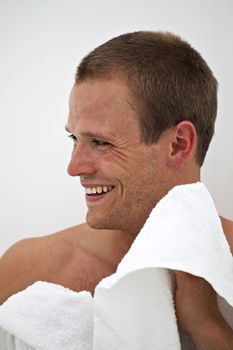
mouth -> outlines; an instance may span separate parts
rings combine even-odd
[[[100,199],[104,197],[115,188],[115,186],[109,185],[101,185],[95,186],[87,185],[89,186],[85,186],[86,199],[89,201],[94,201]]]

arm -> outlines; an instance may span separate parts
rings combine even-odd
[[[32,283],[31,282],[33,279],[33,267],[34,269],[32,258],[31,239],[27,239],[18,242],[9,249],[6,252],[0,259],[0,305],[5,301],[12,295],[22,290]]]
[[[223,318],[218,308],[216,297],[215,293],[211,287],[204,279],[181,272],[177,272],[176,275],[177,286],[176,295],[176,309],[178,321],[182,327],[192,338],[198,350],[216,350],[214,349],[228,350],[233,349],[233,331]],[[227,219],[220,216],[224,233],[233,253],[233,221]]]
[[[233,349],[233,331],[223,318],[218,308],[216,297],[215,293],[211,287],[204,279],[181,272],[176,272],[177,289],[176,292],[176,310],[178,321],[181,326],[191,337],[198,350],[229,350]]]
[[[14,244],[0,259],[0,305],[12,295],[24,289],[38,280],[60,284],[66,287],[72,287],[70,284],[69,269],[67,272],[67,268],[70,259],[72,256],[72,249],[71,244],[62,238],[60,238],[60,234],[56,233],[48,236],[25,239]]]
[[[23,289],[26,282],[21,280],[26,278],[23,275],[23,271],[27,267],[25,252],[25,244],[27,245],[26,241],[20,241],[12,246],[11,248],[7,250],[5,254],[0,258],[0,305],[13,294]]]

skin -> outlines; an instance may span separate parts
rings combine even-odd
[[[70,99],[70,110],[66,128],[71,133],[74,144],[68,171],[71,176],[79,176],[82,185],[86,188],[106,186],[111,190],[107,193],[95,197],[86,195],[87,208],[87,224],[74,227],[46,237],[21,241],[14,246],[0,259],[0,303],[11,295],[38,280],[61,284],[76,291],[88,290],[93,293],[96,286],[102,278],[115,272],[117,266],[130,247],[156,203],[175,185],[195,182],[200,179],[200,170],[195,158],[197,140],[194,126],[189,121],[184,121],[163,133],[157,143],[149,146],[141,141],[138,118],[130,91],[125,83],[119,80],[89,80],[73,87]],[[206,307],[204,314],[201,310],[203,302],[198,287],[194,290],[192,286],[196,281],[189,275],[177,274],[176,308],[179,322],[195,341],[199,332],[192,333],[196,323],[205,320],[211,312],[210,307]],[[196,318],[192,321],[189,308],[199,304]],[[209,286],[198,278],[198,283],[203,283],[203,294],[208,293]],[[215,316],[213,325],[220,329],[220,318]],[[211,302],[214,311],[218,314],[217,306]],[[204,339],[209,338],[205,333]],[[229,226],[225,231],[229,232]],[[232,237],[232,233],[226,234]]]
[[[233,332],[229,325],[227,324],[219,311],[217,301],[216,295],[212,288],[204,279],[193,276],[186,273],[176,272],[177,289],[176,292],[176,310],[178,321],[182,327],[191,337],[198,350],[215,350],[219,349],[228,350],[232,349],[233,341]]]
[[[129,236],[125,236],[125,232],[108,230],[99,230],[93,229],[86,224],[81,224],[47,236],[26,239],[18,242],[9,249],[0,259],[0,304],[4,302],[10,296],[39,280],[60,284],[75,291],[89,290],[94,295],[94,289],[101,279],[115,272],[118,264],[129,248],[133,239]]]

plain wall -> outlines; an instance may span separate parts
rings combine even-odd
[[[214,72],[219,82],[219,106],[216,133],[207,156],[202,178],[214,197],[219,213],[233,219],[233,168],[232,159],[233,139],[232,96],[233,76],[232,72],[233,52],[233,2],[229,0],[132,0],[124,1],[36,0],[0,0],[0,118],[1,122],[0,137],[1,178],[0,187],[0,254],[17,240],[27,237],[48,234],[84,221],[86,212],[83,189],[79,186],[79,178],[71,178],[65,173],[72,146],[64,130],[68,109],[68,99],[76,68],[81,58],[96,46],[116,35],[135,30],[160,30],[171,31],[188,40],[205,58]]]

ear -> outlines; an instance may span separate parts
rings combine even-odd
[[[196,130],[193,124],[189,121],[184,120],[178,123],[172,130],[171,145],[169,157],[169,165],[173,168],[178,168],[185,164],[189,160],[195,156],[196,147],[197,143],[197,137]]]

